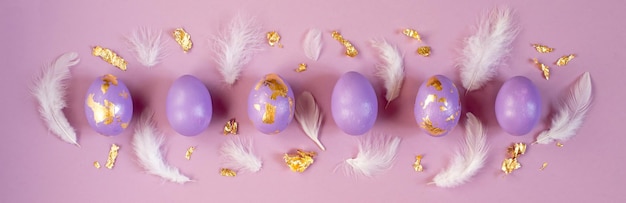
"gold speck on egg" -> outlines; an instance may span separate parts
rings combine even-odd
[[[129,123],[121,123],[120,126],[121,127],[124,129],[126,129],[128,127]]]
[[[448,118],[447,117],[445,121],[453,121],[455,119],[455,115],[450,115]]]
[[[103,82],[101,86],[101,90],[103,94],[107,94],[105,93],[107,92],[109,87],[111,84],[117,86],[118,84],[117,77],[111,74],[106,74],[102,79]]]
[[[276,106],[273,105],[269,103],[266,103],[265,107],[265,111],[262,117],[262,122],[266,124],[273,124],[275,119],[276,110]]]
[[[124,90],[118,95],[125,99],[128,99],[129,95],[129,93]]]
[[[260,106],[260,104],[253,104],[254,109],[257,111],[261,111]]]
[[[94,94],[90,94],[87,99],[87,105],[93,112],[94,121],[97,123],[103,123],[106,125],[111,124],[114,120],[115,116],[114,114],[116,106],[115,104],[107,100],[104,100],[104,105],[102,105],[94,101]]]
[[[446,130],[439,128],[434,126],[432,122],[429,118],[430,117],[426,117],[421,119],[424,121],[420,123],[420,127],[426,130],[431,134],[435,136],[441,135],[442,134],[446,132]]]
[[[277,75],[275,74],[267,74],[263,80],[262,80],[256,85],[255,90],[259,90],[262,86],[267,86],[272,92],[270,99],[275,100],[276,100],[278,96],[287,97],[288,90],[287,86],[283,80]]]
[[[440,111],[445,111],[448,109],[444,106],[440,106]]]
[[[437,95],[435,94],[431,94],[427,95],[425,100],[424,101],[423,109],[427,109],[426,108],[430,103],[434,103],[437,99]]]
[[[442,84],[438,79],[436,76],[434,76],[430,78],[429,79],[426,84],[427,87],[431,86],[435,88],[437,91],[441,91],[443,89]]]

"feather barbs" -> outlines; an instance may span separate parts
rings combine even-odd
[[[372,40],[372,46],[378,50],[380,58],[382,61],[378,66],[378,70],[377,75],[384,81],[384,85],[387,92],[386,93],[385,97],[387,101],[385,108],[387,108],[390,102],[394,100],[398,97],[400,93],[401,87],[403,83],[405,75],[402,55],[400,53],[396,47],[390,44],[384,40],[380,41]]]
[[[162,30],[146,28],[147,27],[141,27],[132,31],[131,35],[126,38],[128,42],[131,50],[134,54],[137,60],[143,65],[147,67],[152,67],[159,63],[165,55],[164,50],[164,40],[161,38],[162,34]]]
[[[316,143],[319,148],[323,151],[325,151],[324,145],[320,142],[319,137],[319,132],[321,125],[323,117],[319,108],[313,96],[309,91],[304,91],[296,100],[296,110],[295,117],[297,121],[300,125],[305,133],[312,141]]]
[[[345,160],[345,162],[338,166],[343,168],[347,175],[354,175],[355,177],[361,175],[368,177],[372,177],[386,171],[391,168],[395,160],[401,139],[398,137],[394,137],[383,134],[370,134],[359,140],[358,151],[356,157]]]
[[[312,60],[317,61],[320,55],[323,46],[322,43],[322,32],[318,29],[310,29],[306,34],[303,43],[303,47],[305,54],[306,57]]]
[[[228,168],[237,172],[241,172],[242,171],[250,173],[254,173],[259,171],[262,167],[262,161],[253,151],[252,146],[252,142],[250,139],[238,136],[232,136],[223,143],[220,149],[220,156],[222,160],[224,168]]]

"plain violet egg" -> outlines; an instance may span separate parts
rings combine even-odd
[[[541,112],[541,97],[537,88],[528,78],[521,76],[517,76],[507,80],[500,89],[497,95],[495,103],[495,111],[497,120],[502,129],[512,135],[523,135],[529,133],[536,125],[538,123]]]
[[[207,88],[200,80],[193,76],[189,75],[184,75],[175,80],[169,89],[166,101],[166,110],[167,118],[172,128],[181,135],[188,136],[195,136],[199,134],[207,128],[212,118],[212,101],[211,96]]]
[[[373,126],[376,120],[378,111],[378,101],[373,87],[369,81],[362,74],[355,72],[347,72],[341,76],[335,85],[331,97],[331,110],[334,121],[339,128],[346,133],[352,135],[361,135],[369,131]]]

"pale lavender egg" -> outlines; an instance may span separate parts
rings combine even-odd
[[[90,126],[97,132],[104,135],[111,136],[118,135],[126,129],[131,121],[133,113],[133,105],[131,96],[129,91],[125,84],[115,76],[110,74],[107,74],[96,79],[91,85],[87,91],[84,108],[86,118]]]
[[[180,134],[186,136],[195,136],[201,133],[208,127],[212,117],[212,101],[211,96],[207,88],[200,80],[193,76],[189,75],[184,75],[175,80],[169,89],[166,101],[166,113],[168,121],[173,129]]]
[[[248,99],[248,115],[250,120],[259,131],[266,134],[276,134],[286,129],[293,119],[295,108],[294,94],[289,84],[283,78],[276,74],[268,74],[261,79],[251,90]]]
[[[342,75],[337,82],[334,87],[331,98],[331,110],[334,121],[339,128],[346,133],[352,135],[361,135],[369,131],[373,126],[376,120],[378,111],[378,101],[373,87],[369,81],[362,74],[351,71]]]
[[[450,132],[458,123],[461,111],[461,106],[459,92],[454,83],[446,77],[441,75],[435,75],[422,83],[418,90],[414,110],[415,118],[419,126],[423,131],[432,136],[443,136]]]
[[[529,133],[534,127],[538,123],[541,112],[541,97],[537,88],[528,78],[521,76],[518,76],[511,78],[504,83],[498,92],[495,103],[495,111],[497,120],[502,129],[512,135],[523,135]]]

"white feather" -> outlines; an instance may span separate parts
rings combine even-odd
[[[248,139],[237,136],[230,136],[232,137],[224,142],[220,149],[221,154],[220,155],[223,162],[223,166],[230,169],[237,171],[242,171],[252,173],[254,173],[260,170],[262,166],[262,161],[258,156],[253,153],[252,148],[252,141]]]
[[[480,121],[471,113],[466,113],[467,121],[465,125],[466,130],[465,145],[463,149],[455,155],[447,169],[444,170],[435,176],[433,182],[439,187],[449,188],[458,186],[465,183],[483,167],[487,156],[488,147],[486,141],[486,134],[485,129]]]
[[[460,76],[464,88],[469,92],[480,88],[493,78],[497,73],[497,68],[503,64],[504,60],[511,50],[511,44],[517,35],[518,31],[518,27],[514,26],[512,22],[512,11],[507,8],[496,8],[488,14],[484,14],[480,19],[475,34],[469,37],[465,41],[465,46],[462,52],[462,56],[460,62]]]
[[[141,27],[132,31],[131,35],[127,37],[128,42],[131,50],[134,54],[137,60],[143,65],[147,67],[152,67],[159,63],[164,56],[164,42],[162,38],[162,30],[145,28],[146,27]]]
[[[391,168],[396,157],[397,152],[401,139],[398,137],[393,137],[382,134],[375,135],[373,134],[359,140],[359,150],[357,155],[355,158],[347,159],[343,165],[345,172],[349,175],[363,175],[367,177],[371,177],[381,173]]]
[[[385,88],[387,92],[385,97],[387,101],[386,108],[389,104],[389,103],[398,97],[400,93],[400,91],[405,75],[403,63],[403,59],[400,53],[396,47],[390,44],[383,40],[384,41],[372,41],[372,46],[378,50],[382,63],[378,65],[378,70],[377,74],[384,82]]]
[[[303,44],[304,51],[306,56],[307,57],[312,60],[317,61],[321,52],[322,48],[322,33],[320,30],[316,29],[311,29],[306,33],[305,38]]]
[[[62,55],[54,62],[44,68],[40,76],[36,79],[32,92],[39,104],[39,111],[49,130],[66,142],[76,145],[78,145],[76,132],[71,126],[62,111],[67,105],[64,98],[67,87],[66,80],[71,76],[69,68],[79,63],[78,54],[74,52],[70,52]]]
[[[241,15],[236,15],[225,30],[218,36],[214,38],[214,50],[216,54],[215,60],[218,65],[218,69],[220,73],[224,77],[224,81],[229,85],[233,85],[238,78],[243,67],[245,65],[250,61],[254,53],[262,50],[262,44],[264,40],[264,36],[261,32],[261,27],[257,24],[253,18],[245,18]]]
[[[592,85],[590,75],[587,71],[581,77],[571,88],[569,93],[555,116],[553,117],[550,129],[545,131],[541,132],[537,138],[536,143],[547,144],[555,140],[565,141],[576,135],[576,131],[580,128],[584,120],[586,114],[592,102]]]
[[[298,122],[307,136],[318,145],[319,148],[325,151],[325,148],[319,139],[319,132],[321,124],[323,117],[317,105],[313,96],[309,91],[304,91],[296,100],[296,106],[295,117]]]
[[[164,136],[159,133],[156,128],[152,118],[154,113],[150,110],[144,110],[140,119],[136,127],[132,142],[133,148],[138,160],[139,164],[145,169],[147,173],[158,176],[165,180],[181,184],[191,181],[188,177],[180,173],[177,168],[169,165],[165,162],[163,155],[161,151],[162,144],[164,140]]]

